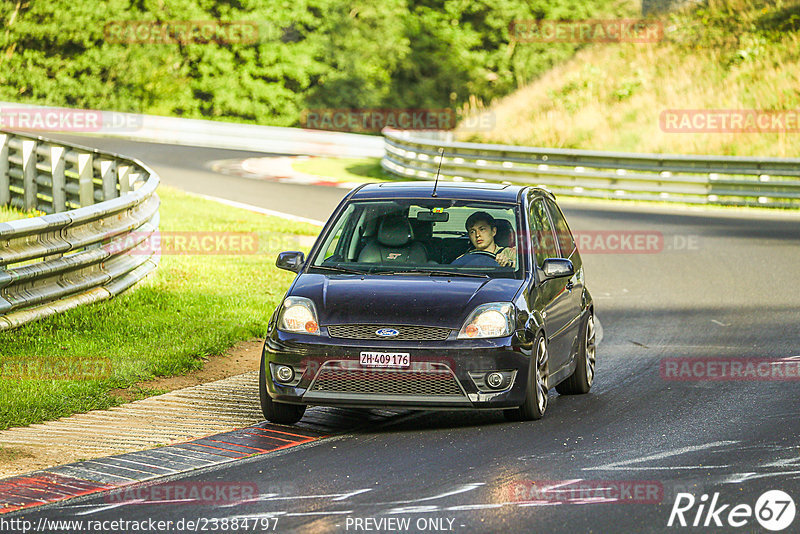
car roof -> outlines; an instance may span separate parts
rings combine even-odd
[[[454,182],[440,181],[436,189],[436,198],[443,199],[476,200],[514,203],[518,201],[521,191],[531,188],[524,186],[483,182]],[[351,199],[356,200],[366,199],[431,198],[434,186],[434,181],[412,181],[410,182],[387,182],[367,184],[359,188],[352,193]],[[541,190],[542,192],[551,196],[547,191]]]

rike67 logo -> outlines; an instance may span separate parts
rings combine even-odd
[[[714,493],[709,502],[709,495],[703,494],[698,501],[691,493],[678,493],[670,514],[667,526],[720,527],[724,526],[738,528],[751,524],[753,518],[766,530],[776,532],[786,530],[795,520],[796,509],[794,501],[790,495],[780,490],[770,490],[762,494],[757,500],[754,507],[744,503],[733,505],[721,502],[719,492]]]

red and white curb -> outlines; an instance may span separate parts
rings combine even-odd
[[[212,161],[207,165],[215,172],[248,178],[300,185],[324,186],[351,189],[363,184],[358,182],[349,182],[345,180],[308,174],[297,171],[293,168],[293,162],[307,160],[309,156],[279,156],[277,157],[263,157],[257,158],[221,160]]]
[[[169,446],[79,462],[10,478],[0,481],[0,514],[57,502],[80,496],[108,491],[165,476],[174,475],[205,467],[229,462],[256,455],[260,455],[306,444],[326,437],[324,433],[304,428],[283,427],[263,423],[241,429]]]
[[[319,441],[323,439],[355,431],[366,426],[373,426],[407,413],[406,411],[372,410],[368,413],[357,410],[316,407],[308,410],[300,423],[290,427],[271,424],[266,422],[177,444],[78,462],[0,480],[0,515],[44,505],[56,503],[77,497],[123,489],[162,477],[173,476],[254,456],[263,455]]]

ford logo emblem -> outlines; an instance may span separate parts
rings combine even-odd
[[[381,328],[376,331],[376,335],[382,337],[393,337],[398,336],[400,332],[397,330],[389,328]]]

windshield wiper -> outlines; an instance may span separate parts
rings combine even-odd
[[[362,271],[340,267],[331,266],[323,265],[317,265],[310,267],[314,269],[319,269],[348,274],[362,275],[367,274],[363,271]]]
[[[468,273],[464,272],[452,271],[429,270],[423,269],[408,269],[410,270],[398,271],[380,271],[371,273],[369,274],[384,275],[419,274],[433,276],[446,276],[465,277],[486,278],[490,278],[488,274]]]
[[[443,271],[433,270],[431,271],[426,271],[430,273],[430,276],[456,276],[469,277],[486,278],[490,278],[489,274],[468,273],[455,271],[457,272]]]

